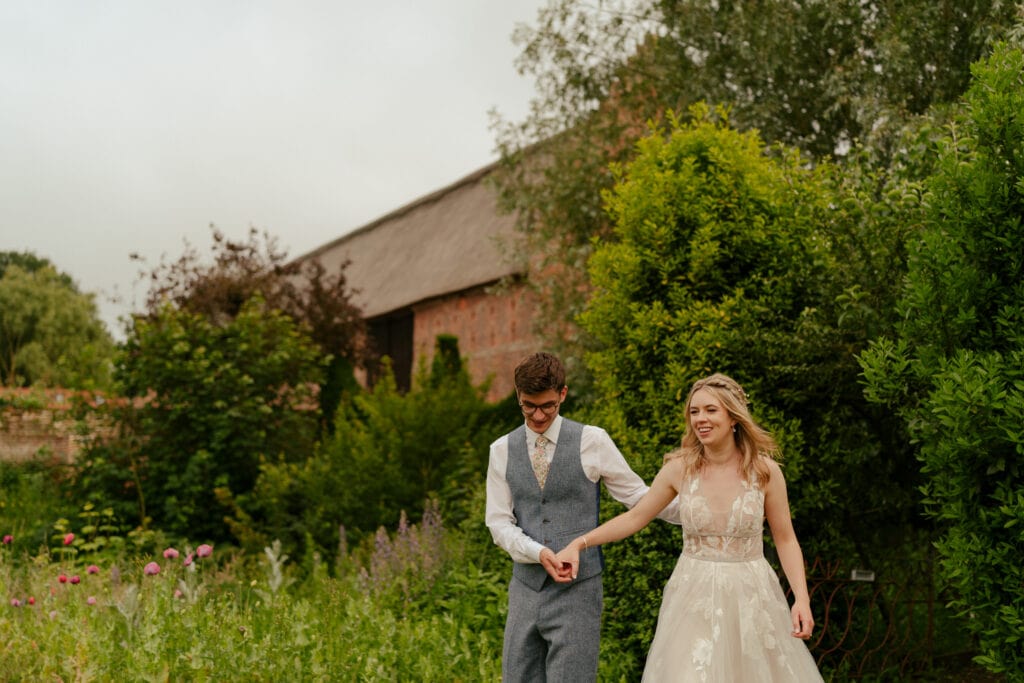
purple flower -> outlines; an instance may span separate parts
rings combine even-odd
[[[201,544],[196,550],[197,556],[201,558],[211,556],[213,551],[213,547],[207,544]]]
[[[87,574],[98,574],[100,570],[98,566],[96,565],[89,565],[87,568]]]
[[[97,603],[97,599],[93,596],[89,596],[85,602],[89,605],[94,605]]]
[[[76,584],[80,583],[80,577],[77,575],[72,575],[69,580],[71,584]]]
[[[146,564],[144,568],[144,575],[150,576],[159,574],[160,570],[160,566],[155,562],[151,562]]]
[[[5,536],[4,534],[2,541],[4,545],[10,545],[13,541],[13,536],[10,534],[6,534]]]
[[[11,606],[14,607],[21,607],[22,604],[20,600],[16,598],[12,598],[10,601]]]
[[[175,559],[179,557],[179,551],[172,547],[167,547],[163,552],[163,557],[166,559]]]

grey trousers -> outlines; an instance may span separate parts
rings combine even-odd
[[[535,591],[513,577],[509,586],[509,606],[505,630],[502,668],[504,683],[593,683],[597,678],[603,593],[602,575],[598,574],[588,579],[570,584],[558,584],[548,579],[540,591]]]

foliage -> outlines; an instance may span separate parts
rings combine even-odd
[[[501,417],[485,402],[486,386],[474,386],[460,360],[454,338],[440,338],[431,370],[422,362],[412,389],[400,394],[390,372],[385,373],[371,391],[361,393],[342,403],[336,417],[334,435],[324,442],[314,457],[302,462],[269,462],[263,466],[254,500],[254,528],[281,538],[289,549],[299,547],[308,533],[321,551],[335,547],[340,524],[355,541],[396,520],[405,512],[420,509],[426,500],[444,492],[446,511],[456,523],[467,515],[461,499],[486,468],[487,444],[498,434],[505,419],[518,417],[515,412]]]
[[[0,278],[2,278],[9,267],[15,266],[27,272],[32,273],[48,268],[56,269],[50,260],[28,251],[22,252],[0,251]],[[71,276],[66,273],[58,272],[58,279],[66,288],[78,293],[79,291]]]
[[[154,677],[203,681],[354,680],[499,681],[505,589],[501,578],[477,568],[456,539],[445,533],[435,510],[424,513],[425,527],[408,525],[391,534],[383,533],[364,559],[340,558],[343,571],[336,579],[317,572],[303,582],[294,581],[294,567],[276,544],[264,549],[262,563],[220,553],[184,561],[188,553],[126,557],[117,564],[104,563],[93,573],[87,570],[88,555],[80,555],[71,562],[25,561],[0,550],[0,593],[5,599],[0,614],[0,642],[7,670],[27,679],[148,680]]]
[[[184,254],[172,262],[162,261],[147,274],[150,285],[146,305],[149,315],[158,315],[168,301],[180,309],[199,314],[216,325],[224,325],[237,317],[250,299],[259,296],[268,308],[284,312],[298,324],[306,327],[306,331],[323,355],[331,357],[320,390],[321,412],[325,423],[329,424],[343,393],[356,387],[351,370],[368,359],[365,323],[360,310],[351,300],[354,293],[348,289],[345,273],[347,262],[342,263],[333,274],[316,258],[288,261],[286,252],[278,248],[276,239],[265,233],[261,236],[252,228],[246,241],[229,240],[218,229],[212,228],[211,262],[205,262],[193,247],[187,246]]]
[[[114,344],[104,325],[99,319],[93,295],[80,293],[66,274],[58,273],[46,260],[30,255],[4,252],[0,279],[0,384],[7,386],[27,386],[32,385],[59,386],[75,389],[109,389],[111,381],[111,361],[114,351]]]
[[[317,350],[289,317],[264,307],[256,297],[245,304],[234,319],[220,326],[199,314],[166,306],[148,319],[137,319],[117,364],[117,376],[130,401],[114,409],[122,430],[117,441],[93,443],[81,457],[79,489],[86,498],[104,506],[119,498],[140,503],[134,521],[145,524],[148,518],[170,533],[224,540],[227,531],[217,505],[217,491],[244,502],[255,486],[262,457],[282,458],[286,463],[306,458],[312,451],[316,419],[313,389],[320,378]]]
[[[60,472],[40,462],[19,463],[0,463],[0,535],[9,535],[13,538],[8,550],[13,553],[34,553],[42,545],[47,545],[51,526],[56,520],[72,513],[74,508],[62,493],[63,483]]]
[[[600,400],[593,409],[593,420],[609,429],[640,475],[650,481],[661,464],[661,456],[678,444],[684,424],[683,403],[691,382],[714,371],[728,372],[746,387],[754,414],[779,437],[796,526],[807,557],[857,557],[863,567],[880,560],[876,548],[898,544],[913,519],[916,466],[901,444],[899,425],[882,411],[865,408],[858,388],[855,355],[887,322],[886,281],[876,273],[902,261],[896,238],[885,235],[893,222],[915,215],[916,195],[898,182],[875,210],[875,177],[837,183],[828,164],[810,168],[796,152],[782,149],[769,156],[755,133],[738,133],[704,107],[694,107],[692,121],[684,123],[672,117],[669,131],[656,129],[639,143],[637,157],[630,165],[614,169],[620,182],[605,197],[616,231],[612,239],[596,243],[589,270],[594,291],[579,321],[596,342],[587,359]],[[659,524],[609,553],[610,612],[620,615],[610,623],[629,623],[636,653],[644,652],[652,631],[661,589],[678,552],[678,535]]]
[[[937,546],[942,558],[942,573],[956,594],[952,602],[963,614],[984,651],[978,661],[994,672],[1024,671],[1019,639],[1024,618],[1024,576],[1019,559],[1024,553],[1024,430],[1024,271],[1022,217],[1024,213],[1024,53],[1004,46],[974,68],[975,80],[966,96],[965,109],[943,142],[938,173],[929,181],[925,229],[910,244],[909,270],[898,309],[902,320],[894,336],[877,340],[861,358],[868,399],[893,407],[903,419],[923,462],[925,506],[943,530]]]
[[[531,270],[545,276],[529,278],[541,292],[537,331],[571,363],[591,347],[592,339],[569,323],[582,310],[588,286],[585,267],[593,237],[609,238],[612,224],[602,210],[601,192],[613,186],[610,164],[629,162],[636,141],[646,134],[646,121],[662,122],[666,111],[683,111],[700,101],[729,107],[731,123],[740,130],[758,130],[765,141],[796,146],[814,160],[863,148],[852,163],[870,163],[880,169],[901,165],[908,148],[914,148],[922,116],[943,118],[942,105],[956,101],[969,81],[968,65],[1015,25],[1016,3],[999,0],[881,3],[846,0],[757,4],[695,0],[556,0],[540,11],[535,27],[520,27],[513,39],[521,48],[518,69],[535,80],[537,94],[528,117],[520,122],[494,120],[503,163],[496,179],[504,209],[516,212],[522,245],[514,253],[531,253]],[[584,368],[572,367],[576,390],[590,391]]]

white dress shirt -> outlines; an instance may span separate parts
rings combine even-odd
[[[513,512],[512,494],[506,479],[508,455],[508,434],[491,443],[487,475],[485,521],[496,544],[508,552],[514,561],[522,563],[539,563],[539,556],[545,546],[527,536],[519,526]],[[646,494],[649,488],[640,476],[633,472],[606,431],[599,427],[584,424],[580,442],[580,454],[582,469],[589,480],[595,483],[602,479],[612,497],[630,509]],[[549,463],[553,458],[563,418],[558,414],[544,434],[549,441],[545,449]],[[657,516],[676,524],[680,524],[677,498]],[[526,427],[527,452],[533,452],[538,434]]]

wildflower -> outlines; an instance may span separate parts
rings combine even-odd
[[[89,565],[87,568],[87,574],[98,574],[100,570],[98,566],[96,565]]]
[[[27,601],[30,606],[34,605],[35,604],[35,600],[34,597],[30,596]]]
[[[2,541],[4,545],[10,545],[13,541],[13,536],[10,534],[6,534],[5,536],[4,534]]]
[[[61,583],[67,583],[68,579],[67,575],[61,573],[58,577],[58,581]]]
[[[71,584],[76,584],[80,583],[80,577],[77,575],[72,575],[69,580]]]
[[[180,599],[184,597],[184,593],[180,589],[176,589],[173,594],[176,599]]]
[[[172,547],[167,547],[163,552],[163,557],[166,559],[175,559],[179,557],[179,551]]]
[[[56,610],[51,610],[48,615],[51,620],[56,619],[57,615],[58,614]]]
[[[63,541],[63,546],[67,546],[71,545],[75,537],[74,533],[69,532],[64,536]]]
[[[144,568],[144,574],[148,576],[155,575],[160,572],[160,566],[155,562],[151,562],[146,564]]]
[[[189,553],[186,557],[183,562],[183,566],[189,567],[193,562],[193,561],[195,554],[193,553]]]
[[[206,557],[212,555],[213,549],[211,545],[205,544],[201,544],[196,550],[196,555],[201,558]]]
[[[96,604],[97,603],[97,599],[93,596],[89,596],[86,601],[87,604],[91,606]]]
[[[22,604],[20,600],[16,598],[12,598],[10,601],[11,606],[16,608],[21,607]]]

